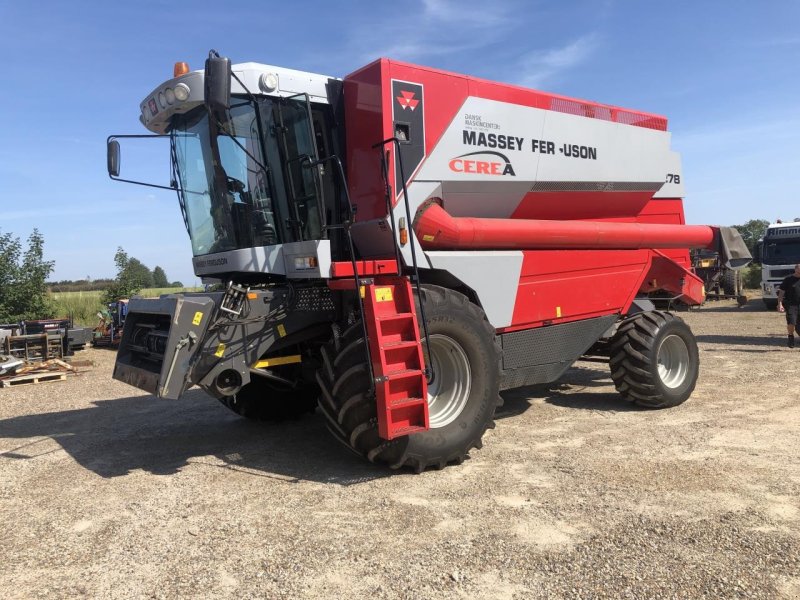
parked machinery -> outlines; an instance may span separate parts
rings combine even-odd
[[[120,342],[128,311],[129,299],[121,299],[107,304],[107,308],[97,314],[98,322],[92,333],[92,345],[96,347],[117,347]]]
[[[196,384],[234,411],[249,418],[269,419],[302,414],[318,405],[336,439],[371,461],[418,470],[461,462],[492,424],[500,390],[556,380],[583,354],[608,356],[613,381],[624,398],[655,409],[680,404],[693,392],[699,368],[697,346],[688,325],[671,313],[656,311],[646,296],[660,290],[693,305],[703,301],[703,283],[691,270],[688,247],[714,248],[735,264],[750,259],[738,235],[723,228],[684,225],[682,171],[663,117],[381,59],[341,79],[253,63],[236,65],[212,52],[203,71],[189,72],[184,62],[141,103],[141,121],[152,133],[169,136],[174,184],[192,245],[196,275],[223,284],[220,292],[175,294],[147,300],[132,298],[113,376],[164,398],[176,398]],[[109,138],[108,173],[120,180],[120,135]]]
[[[706,300],[735,299],[740,307],[745,305],[749,299],[744,294],[744,289],[741,270],[727,267],[718,253],[707,249],[700,249],[692,252],[692,262],[695,274],[703,280],[706,293]]]

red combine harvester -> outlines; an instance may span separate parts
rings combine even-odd
[[[141,121],[151,132],[170,139],[173,183],[192,244],[195,273],[207,283],[219,282],[221,291],[131,300],[113,377],[165,398],[178,398],[190,385],[198,385],[239,415],[260,420],[295,416],[319,407],[336,439],[371,461],[418,470],[461,462],[492,424],[500,390],[555,381],[581,356],[608,357],[613,381],[624,399],[656,409],[678,405],[690,396],[698,375],[698,351],[691,331],[677,315],[655,310],[649,296],[664,295],[695,305],[704,299],[703,282],[691,272],[688,248],[713,248],[735,267],[750,259],[735,230],[684,224],[682,168],[663,117],[381,59],[341,79],[253,63],[234,65],[212,51],[203,71],[190,72],[184,62],[141,103]],[[108,167],[111,178],[120,179],[120,137],[109,137]]]

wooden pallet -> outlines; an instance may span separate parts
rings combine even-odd
[[[37,373],[15,377],[0,380],[0,387],[9,387],[26,384],[34,384],[65,380],[67,376],[66,373],[60,372],[50,373]]]

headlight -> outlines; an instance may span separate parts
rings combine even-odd
[[[184,83],[178,83],[174,89],[174,95],[177,100],[182,102],[188,99],[190,92],[190,88]]]

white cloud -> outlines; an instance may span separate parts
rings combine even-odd
[[[590,34],[579,38],[562,47],[549,49],[544,51],[538,50],[530,53],[522,57],[519,62],[519,68],[522,73],[516,82],[523,86],[536,88],[540,87],[546,82],[583,62],[596,51],[599,41],[597,34]]]
[[[451,24],[457,23],[461,24],[466,23],[473,24],[483,27],[491,26],[507,21],[510,7],[499,1],[491,3],[491,9],[486,2],[465,1],[459,2],[451,0],[422,0],[424,13],[422,17]]]
[[[719,122],[696,129],[683,131],[672,131],[675,148],[682,151],[718,151],[723,148],[727,153],[751,153],[755,148],[769,148],[768,142],[775,142],[783,140],[792,140],[796,143],[800,138],[800,118],[788,113],[783,116],[774,114],[765,120],[763,114],[743,116],[735,123],[729,122]],[[759,144],[752,144],[752,140],[759,140]]]
[[[352,39],[359,41],[354,62],[363,64],[381,56],[411,61],[423,61],[428,58],[452,55],[483,48],[503,39],[515,22],[512,17],[512,4],[508,1],[498,0],[488,9],[486,3],[473,0],[456,1],[450,0],[421,0],[421,11],[411,19],[399,19],[383,16],[354,24]]]

